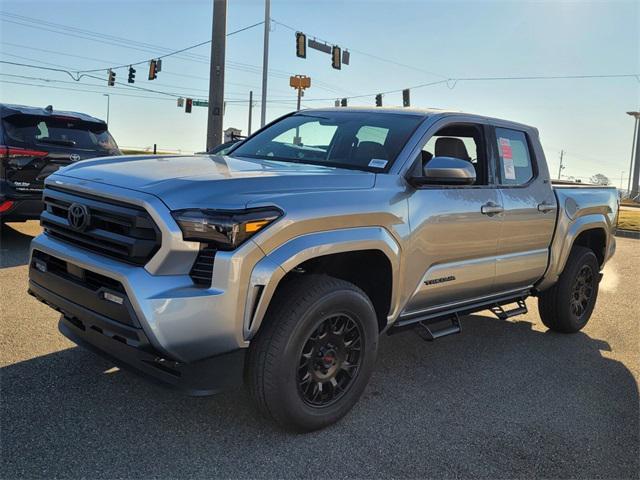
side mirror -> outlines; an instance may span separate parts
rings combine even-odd
[[[422,176],[415,177],[411,178],[411,182],[417,185],[470,185],[474,183],[476,179],[476,174],[474,166],[471,162],[457,158],[451,157],[439,156],[433,158],[423,167]]]

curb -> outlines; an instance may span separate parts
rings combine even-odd
[[[621,229],[617,229],[614,235],[618,237],[627,238],[640,239],[640,231],[627,230]]]

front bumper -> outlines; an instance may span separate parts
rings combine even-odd
[[[249,346],[243,335],[244,307],[246,299],[246,288],[238,288],[241,278],[235,278],[229,270],[229,264],[235,263],[224,258],[216,259],[213,276],[218,278],[210,289],[196,287],[188,274],[174,275],[153,275],[142,267],[128,264],[67,244],[43,234],[32,240],[29,277],[36,283],[43,285],[43,276],[50,279],[50,290],[62,297],[112,319],[119,320],[128,313],[121,310],[126,307],[143,332],[151,345],[163,357],[173,359],[182,363],[190,363]],[[115,292],[125,297],[123,305],[111,305],[101,296],[103,283],[91,291],[69,285],[64,279],[50,271],[43,273],[34,268],[36,251],[93,274],[104,277],[119,284],[120,289]]]
[[[71,280],[65,280],[35,269],[32,263],[30,270],[29,293],[62,314],[59,323],[59,331],[73,342],[105,357],[117,365],[149,376],[163,383],[195,396],[207,395],[238,386],[242,383],[245,349],[239,349],[190,363],[183,363],[167,357],[153,347],[134,316],[130,319],[129,324],[113,320],[102,313],[122,314],[116,310],[109,312],[97,305],[98,298],[89,291],[84,292],[82,302],[95,308],[100,308],[101,313],[74,302],[74,296],[81,293],[82,287]],[[52,290],[65,292],[65,298]],[[125,312],[129,305],[125,305]]]

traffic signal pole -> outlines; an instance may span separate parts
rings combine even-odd
[[[252,119],[253,99],[253,91],[249,91],[249,102],[248,123],[248,131],[247,136],[250,136],[252,131]]]
[[[640,126],[640,118],[636,122],[636,136],[635,155],[634,164],[633,175],[630,194],[630,198],[636,200],[640,193],[640,131],[638,127]]]
[[[227,0],[213,0],[213,7],[212,35],[211,50],[210,75],[207,133],[207,140],[206,145],[207,151],[221,144],[222,139],[224,104],[224,84],[225,62],[226,34],[226,22]]]
[[[265,0],[265,10],[264,31],[263,54],[262,88],[261,97],[261,127],[265,127],[266,119],[267,85],[268,65],[269,38],[270,28],[270,0]]]

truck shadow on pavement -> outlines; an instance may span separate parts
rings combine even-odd
[[[5,224],[0,226],[0,268],[14,267],[27,264],[29,260],[30,243],[34,237],[12,228],[11,224]]]
[[[252,477],[475,477],[597,477],[638,478],[638,388],[632,375],[622,363],[605,357],[610,346],[585,334],[565,335],[536,331],[529,322],[505,322],[478,315],[463,318],[464,333],[427,344],[412,332],[382,339],[375,374],[359,403],[340,423],[325,430],[304,435],[286,434],[258,415],[244,389],[206,398],[188,398],[126,372],[109,372],[110,363],[77,347],[2,368],[2,477],[83,477],[98,478],[131,477]]]

